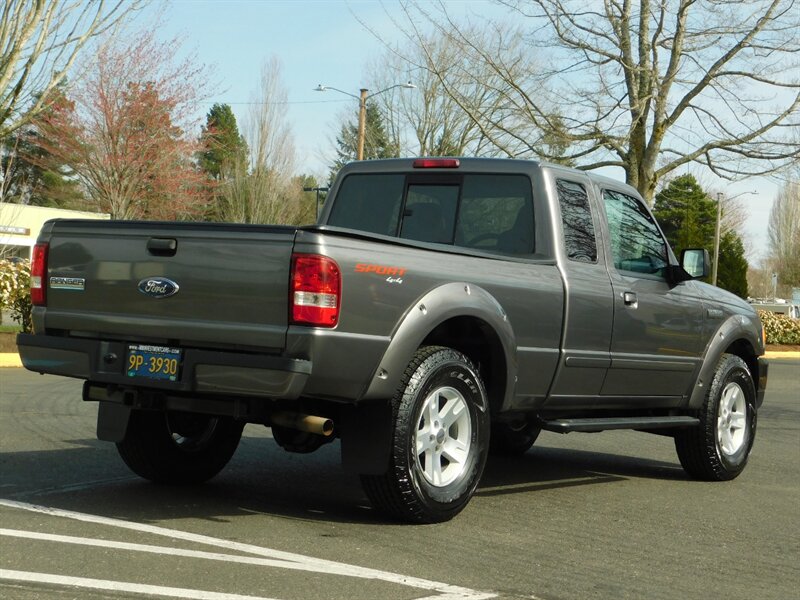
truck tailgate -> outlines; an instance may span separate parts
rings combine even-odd
[[[43,325],[46,331],[60,330],[79,336],[94,337],[96,332],[131,340],[160,341],[186,345],[247,346],[269,351],[284,349],[288,316],[288,291],[292,251],[296,229],[291,227],[187,223],[57,221],[44,227],[41,238],[49,241],[47,303]],[[175,284],[177,292],[169,295]]]

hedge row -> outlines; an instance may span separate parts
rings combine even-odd
[[[30,284],[30,269],[27,261],[14,262],[3,258],[0,262],[0,308],[11,311],[11,317],[21,325],[23,331],[30,332],[32,328],[31,315]]]
[[[800,320],[791,318],[787,315],[773,313],[768,311],[759,310],[758,313],[765,330],[766,336],[766,342],[769,344],[800,344]]]

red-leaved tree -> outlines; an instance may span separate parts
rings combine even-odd
[[[80,78],[70,85],[67,94],[69,102],[58,104],[35,122],[41,135],[42,145],[53,158],[69,168],[85,189],[89,208],[110,213],[113,219],[191,219],[201,217],[206,211],[211,193],[207,176],[198,169],[193,160],[197,142],[187,134],[199,95],[207,80],[207,71],[189,59],[175,61],[180,45],[177,40],[159,41],[151,30],[126,39],[110,38],[100,47]]]

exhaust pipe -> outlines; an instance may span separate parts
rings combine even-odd
[[[275,425],[310,433],[326,437],[332,436],[334,429],[334,424],[332,420],[324,417],[284,411],[280,411],[271,414],[271,423]]]

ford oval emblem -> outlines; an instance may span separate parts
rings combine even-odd
[[[175,295],[179,290],[178,284],[170,279],[157,277],[149,277],[141,280],[138,284],[138,290],[147,296],[154,298],[164,298]]]

